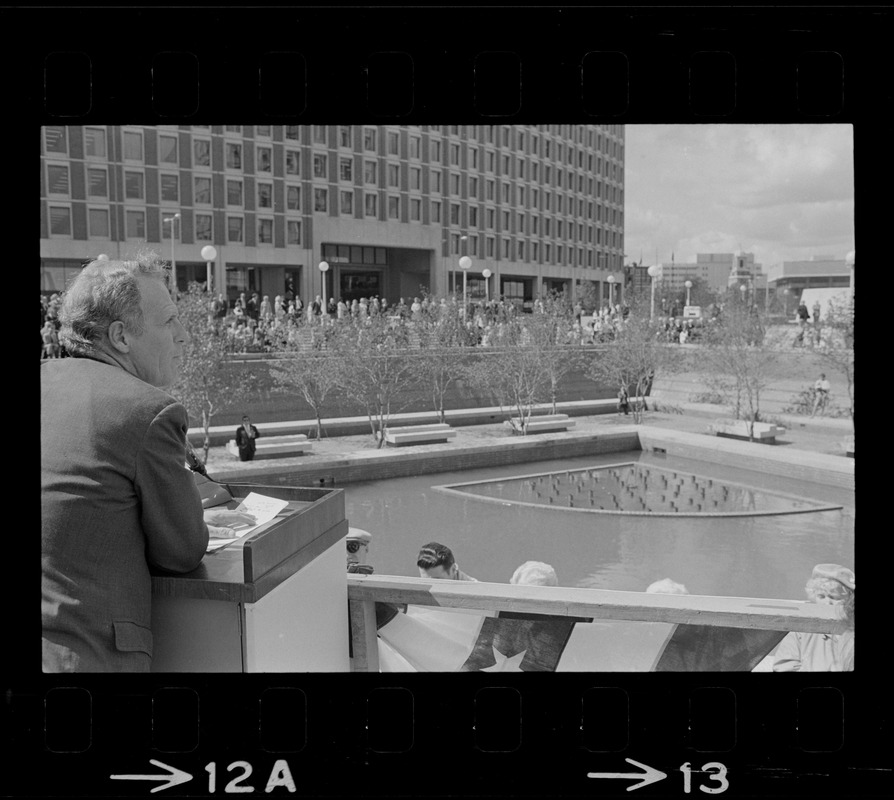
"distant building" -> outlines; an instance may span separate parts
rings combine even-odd
[[[656,281],[669,290],[681,290],[687,280],[694,281],[698,279],[704,282],[711,291],[725,292],[729,287],[744,283],[753,289],[766,292],[767,278],[762,269],[762,264],[754,262],[754,254],[741,252],[736,254],[732,253],[697,253],[696,262],[663,262],[657,265],[659,273],[656,277]]]
[[[807,260],[784,262],[773,270],[773,275],[770,279],[770,286],[778,295],[787,289],[790,297],[797,298],[807,289],[820,289],[849,287],[851,278],[851,270],[845,258],[836,259],[827,255],[816,255]]]
[[[490,295],[528,306],[545,291],[570,291],[583,280],[595,282],[606,297],[609,274],[620,280],[623,268],[625,131],[622,125],[420,125],[364,125],[46,126],[41,129],[40,259],[42,292],[62,291],[85,260],[103,253],[118,259],[145,244],[176,263],[178,284],[206,280],[206,265],[200,254],[206,244],[217,248],[211,286],[233,299],[241,292],[302,297],[306,301],[323,292],[324,275],[327,297],[384,296],[391,302],[420,294],[421,286],[441,296],[462,288],[461,255],[473,259],[467,282],[471,296],[484,298],[486,279]],[[325,274],[317,268],[323,260],[330,266]]]

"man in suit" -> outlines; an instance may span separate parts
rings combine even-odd
[[[41,366],[42,641],[44,672],[149,671],[152,653],[150,567],[178,574],[191,571],[201,564],[210,535],[233,534],[217,527],[255,519],[225,509],[204,511],[192,474],[185,466],[188,419],[185,408],[162,389],[174,384],[187,336],[167,285],[168,272],[156,254],[146,254],[132,261],[97,260],[86,265],[69,288],[61,312],[61,338],[72,358],[49,361]]]
[[[256,439],[260,437],[257,427],[252,424],[248,415],[243,415],[242,419],[242,423],[236,432],[236,442],[239,453],[240,461],[249,461],[253,460],[256,449]]]

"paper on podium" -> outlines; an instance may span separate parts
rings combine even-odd
[[[280,511],[288,505],[288,501],[267,496],[252,492],[239,504],[235,510],[251,514],[256,517],[256,522],[251,525],[244,524],[227,526],[235,531],[236,537],[223,539],[213,538],[209,541],[207,549],[208,552],[222,548],[238,540],[251,533],[259,527],[273,519]]]

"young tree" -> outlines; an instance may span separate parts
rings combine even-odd
[[[850,418],[855,432],[855,378],[854,373],[855,357],[854,342],[855,310],[853,297],[837,296],[831,300],[827,308],[823,325],[824,333],[817,351],[822,361],[833,371],[844,376],[847,388]]]
[[[411,390],[418,382],[415,359],[409,350],[410,336],[409,323],[403,320],[392,320],[385,316],[379,316],[346,320],[334,327],[335,334],[328,344],[342,361],[339,385],[360,401],[366,408],[373,436],[377,438],[379,449],[383,446],[390,415],[412,402]],[[398,402],[403,404],[394,410],[393,405]]]
[[[203,449],[203,461],[207,461],[210,444],[210,430],[212,419],[221,408],[252,396],[255,380],[251,373],[227,368],[229,359],[226,333],[222,324],[216,324],[210,314],[211,298],[199,283],[190,283],[186,292],[179,295],[177,302],[180,319],[190,336],[189,342],[185,344],[180,377],[170,392],[183,403],[191,419],[201,424],[204,432]]]
[[[274,385],[286,392],[297,390],[313,411],[316,419],[316,439],[321,439],[323,434],[322,413],[327,397],[344,381],[341,372],[344,367],[343,361],[327,344],[335,335],[335,324],[326,326],[310,327],[299,330],[295,325],[286,325],[279,329],[274,340],[276,350],[282,356],[271,363],[270,372]]]
[[[574,343],[575,320],[573,310],[564,295],[544,297],[533,313],[524,317],[524,323],[529,336],[530,346],[541,356],[543,369],[549,388],[549,398],[552,403],[552,413],[557,413],[557,403],[558,387],[563,378],[573,370],[583,365],[583,358],[580,349]]]
[[[736,419],[744,419],[747,423],[749,440],[753,440],[755,422],[760,421],[760,402],[763,391],[769,386],[775,365],[779,357],[778,352],[763,340],[763,325],[756,311],[742,303],[728,302],[705,336],[704,347],[699,349],[699,361],[709,383],[723,390],[732,391],[735,395],[734,412]]]

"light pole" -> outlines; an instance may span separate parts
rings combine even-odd
[[[787,320],[787,303],[788,297],[790,293],[790,289],[786,286],[783,290],[784,312],[784,316]]]
[[[489,304],[489,280],[493,272],[486,268],[482,271],[482,275],[485,279],[486,301]]]
[[[657,265],[653,265],[649,267],[647,271],[650,278],[651,297],[650,314],[650,320],[654,320],[655,314],[655,298],[656,278],[659,273],[659,269]]]
[[[217,250],[211,245],[207,245],[201,249],[201,256],[206,262],[206,291],[210,293],[212,289],[212,263],[217,259]]]
[[[458,265],[463,272],[463,318],[465,319],[467,312],[467,279],[468,271],[471,269],[472,261],[468,256],[464,256],[459,259]]]
[[[328,311],[326,291],[326,274],[329,269],[329,264],[325,261],[321,261],[318,266],[318,268],[321,274],[322,292],[321,324],[328,316]]]
[[[164,223],[171,223],[171,270],[173,289],[176,294],[177,286],[176,265],[174,252],[175,236],[175,221],[180,219],[181,215],[178,211],[171,217],[162,219]]]
[[[743,306],[744,308],[746,301],[747,287],[745,283],[739,284],[739,290],[741,295]]]
[[[687,307],[691,305],[690,300],[690,291],[693,284],[691,280],[687,280],[683,283],[686,289],[686,305]]]
[[[614,302],[613,287],[616,280],[613,274],[611,274],[607,277],[607,281],[609,285],[609,310],[611,311],[614,306]]]

